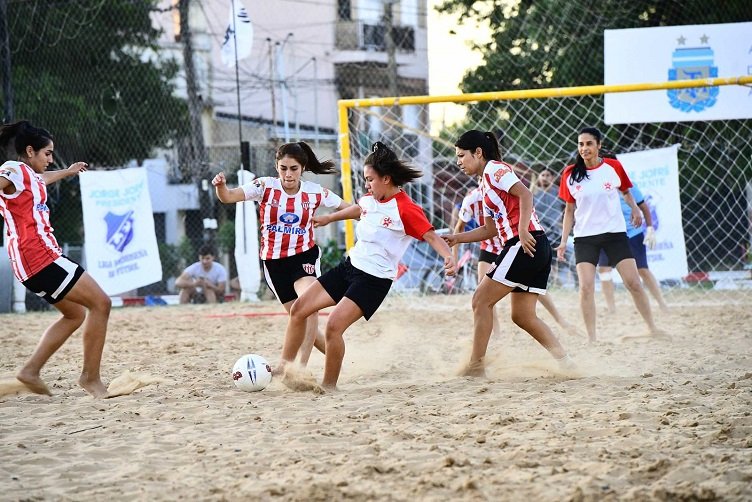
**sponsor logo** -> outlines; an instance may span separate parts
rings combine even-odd
[[[124,214],[120,215],[109,212],[105,215],[104,219],[107,226],[106,243],[118,252],[122,253],[125,248],[131,241],[134,235],[134,210],[130,210]]]
[[[39,203],[35,205],[35,207],[36,211],[43,212],[49,212],[49,209],[47,205],[43,203]]]
[[[269,232],[281,233],[291,235],[302,235],[306,233],[306,231],[304,228],[287,226],[281,225],[270,224],[266,226],[266,230]]]
[[[289,225],[297,223],[300,221],[300,217],[294,213],[283,213],[283,214],[279,216],[279,221],[285,224]]]
[[[718,67],[714,65],[714,52],[708,43],[710,37],[703,35],[700,39],[700,45],[695,47],[685,47],[687,40],[684,36],[680,36],[677,40],[679,46],[674,51],[672,55],[672,66],[668,71],[668,81],[716,78],[718,74]],[[686,113],[695,112],[700,112],[715,105],[721,88],[717,87],[704,87],[680,89],[671,89],[667,91],[668,99],[671,106],[676,109]]]

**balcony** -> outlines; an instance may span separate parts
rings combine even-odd
[[[383,23],[370,24],[359,21],[339,21],[336,26],[336,49],[341,51],[354,50],[382,52],[386,52],[386,27]],[[411,26],[393,26],[392,30],[395,48],[398,52],[409,53],[415,53],[415,28]]]

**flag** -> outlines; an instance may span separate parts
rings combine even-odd
[[[236,60],[239,61],[247,57],[251,54],[253,39],[253,26],[247,11],[240,0],[230,0],[229,21],[226,30],[224,40],[221,47],[221,54],[222,62],[228,67],[234,67]],[[235,53],[237,45],[237,57]]]

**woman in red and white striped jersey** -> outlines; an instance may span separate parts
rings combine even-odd
[[[503,247],[488,273],[481,281],[473,296],[474,334],[472,354],[464,373],[471,376],[479,376],[485,373],[484,360],[492,330],[492,308],[511,292],[511,313],[513,322],[527,332],[566,368],[572,365],[566,352],[545,322],[536,316],[537,295],[546,293],[552,255],[552,250],[545,233],[534,211],[532,194],[516,175],[513,167],[501,161],[498,142],[494,133],[471,130],[462,134],[455,144],[458,165],[463,172],[471,176],[481,176],[485,225],[467,232],[442,236],[450,246],[465,242],[475,242],[497,236]]]
[[[47,328],[30,358],[15,376],[34,393],[51,394],[40,375],[43,366],[68,338],[83,324],[83,368],[78,382],[93,397],[107,397],[107,390],[100,378],[100,366],[111,305],[110,298],[84,269],[64,255],[53,234],[47,203],[47,186],[66,177],[75,176],[88,168],[85,162],[76,162],[66,169],[47,172],[47,168],[53,161],[53,138],[47,130],[35,127],[26,120],[0,126],[0,146],[4,151],[12,142],[19,161],[8,161],[0,166],[0,211],[5,221],[8,251],[14,275],[24,286],[44,299],[62,313],[62,317]]]
[[[276,169],[279,177],[259,177],[239,187],[231,189],[227,187],[224,172],[218,173],[212,181],[218,198],[222,203],[234,203],[248,200],[259,202],[259,223],[261,234],[260,256],[262,260],[266,282],[287,312],[303,291],[313,283],[320,274],[320,250],[314,239],[313,218],[316,211],[322,205],[329,208],[342,209],[351,205],[333,192],[317,183],[301,179],[303,173],[328,174],[335,172],[333,161],[321,162],[307,143],[298,142],[281,145],[276,152]],[[308,317],[305,342],[300,349],[300,361],[305,367],[314,344],[321,352],[325,350],[323,336],[318,333],[318,312]]]
[[[360,218],[356,231],[357,243],[348,251],[348,255],[338,266],[321,276],[293,305],[281,358],[281,366],[285,368],[287,384],[295,388],[297,383],[287,370],[288,363],[292,362],[303,340],[303,323],[308,316],[323,308],[335,306],[328,318],[326,328],[326,359],[322,387],[329,389],[336,388],[345,351],[344,331],[361,318],[370,319],[385,299],[396,276],[399,262],[412,239],[425,240],[443,257],[445,272],[452,276],[456,270],[456,262],[449,247],[438,235],[420,207],[400,188],[423,174],[401,160],[380,141],[372,146],[372,152],[365,158],[363,174],[368,192],[355,205],[328,215],[316,216],[315,221],[318,227],[335,221]]]

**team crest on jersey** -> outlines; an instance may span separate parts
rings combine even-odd
[[[285,213],[281,215],[280,214],[279,221],[284,224],[291,225],[299,222],[300,221],[300,217],[294,213]]]
[[[577,191],[581,191],[582,189],[582,185],[579,184],[575,186],[575,190]]]
[[[0,171],[0,176],[6,177],[10,177],[11,175],[15,174],[16,171],[13,169],[8,167],[1,170]]]
[[[309,209],[311,206],[311,202],[302,202],[301,205],[303,209]]]
[[[386,228],[390,227],[393,223],[393,221],[390,217],[386,216],[388,217],[384,217],[382,221],[382,226],[386,227]]]
[[[608,182],[605,182],[603,186],[606,191],[609,191],[613,189],[613,187],[612,183]]]
[[[259,179],[255,179],[253,182],[254,186],[258,187],[256,188],[260,188],[264,185],[263,184]]]
[[[305,263],[304,265],[303,263],[303,268],[306,274],[312,275],[315,274],[315,265],[307,263]]]
[[[134,226],[134,210],[130,210],[124,214],[119,215],[109,212],[105,215],[104,219],[107,226],[106,242],[118,252],[122,252],[131,241],[134,235],[133,224]]]

